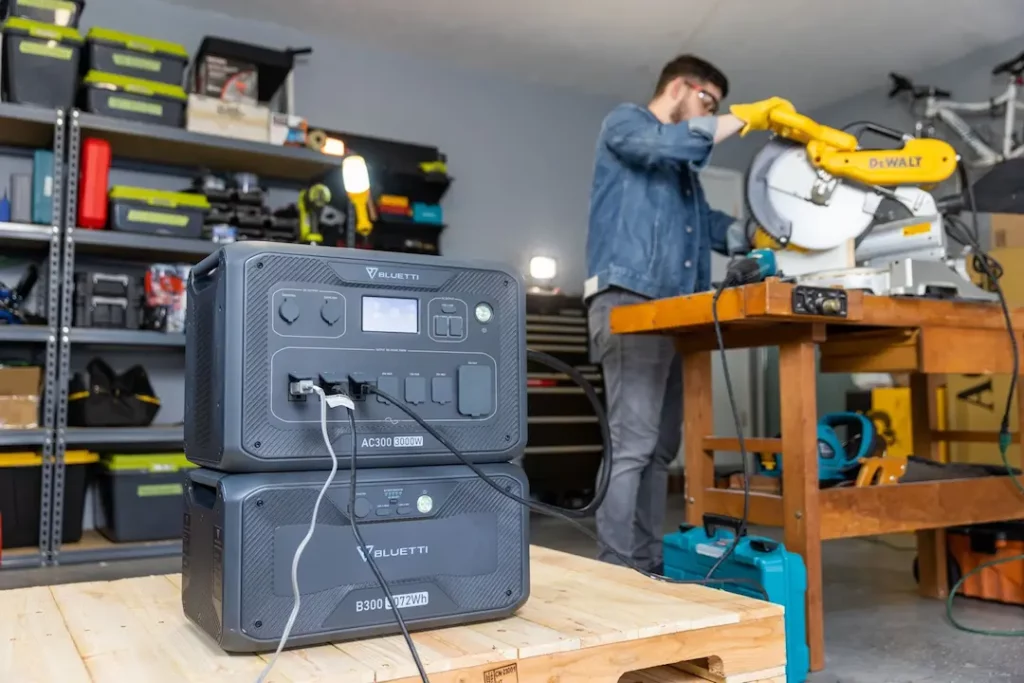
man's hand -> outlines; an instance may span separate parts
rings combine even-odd
[[[735,104],[730,107],[731,114],[739,119],[745,124],[740,133],[741,137],[754,130],[768,130],[769,124],[768,118],[771,111],[777,108],[783,109],[791,112],[795,112],[793,105],[785,99],[777,97],[771,98],[748,104]]]

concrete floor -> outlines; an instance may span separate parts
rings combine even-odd
[[[1024,682],[1024,644],[1019,639],[978,636],[957,631],[946,621],[943,603],[917,598],[911,567],[914,555],[911,536],[829,542],[824,551],[827,670],[811,676],[811,683],[1013,683]],[[177,557],[96,565],[72,565],[53,568],[0,572],[0,589],[42,584],[100,580],[179,571],[181,562]],[[959,621],[987,628],[1024,629],[1024,609],[961,599],[956,602]],[[534,543],[586,556],[594,556],[593,543],[558,520],[535,519],[532,531]],[[672,528],[681,518],[681,500],[674,499],[671,506],[667,528]]]

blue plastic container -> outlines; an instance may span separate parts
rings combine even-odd
[[[739,578],[756,581],[766,590],[770,602],[784,606],[785,612],[786,657],[786,683],[803,683],[809,675],[809,650],[807,644],[805,607],[807,583],[806,567],[801,556],[787,551],[781,543],[764,537],[744,536],[733,553],[716,572],[713,578]],[[664,570],[667,577],[678,579],[702,579],[735,539],[737,520],[707,514],[704,528],[684,526],[677,532],[664,536]],[[765,598],[751,586],[746,584],[723,584],[723,588],[732,592],[759,599]]]
[[[443,217],[442,208],[438,205],[415,202],[412,205],[412,213],[413,221],[419,223],[424,223],[436,225],[441,225],[443,222]]]
[[[32,222],[36,224],[48,225],[53,223],[54,163],[53,152],[46,150],[35,150],[33,157],[32,194]]]

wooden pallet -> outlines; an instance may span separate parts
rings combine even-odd
[[[653,581],[625,569],[535,546],[531,551],[532,597],[515,617],[495,622],[416,633],[414,639],[432,683],[684,683],[709,680],[721,683],[781,683],[784,679],[784,627],[781,607],[700,586],[679,586]],[[229,683],[254,681],[266,662],[264,656],[226,654],[182,616],[179,575],[12,590],[0,593],[0,681],[7,683],[125,683]],[[277,683],[419,683],[402,638],[387,637],[284,652],[269,680]]]

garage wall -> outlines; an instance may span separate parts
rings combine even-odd
[[[571,291],[581,291],[584,274],[583,252],[594,141],[602,119],[615,102],[558,88],[524,84],[479,71],[386,52],[280,26],[148,0],[89,0],[83,15],[82,28],[98,25],[180,42],[193,52],[205,35],[216,35],[278,48],[312,46],[315,53],[296,71],[297,111],[319,125],[357,133],[438,145],[450,158],[450,171],[456,179],[443,204],[449,226],[441,247],[453,257],[491,257],[525,268],[531,256],[542,252],[560,259],[559,285]]]

